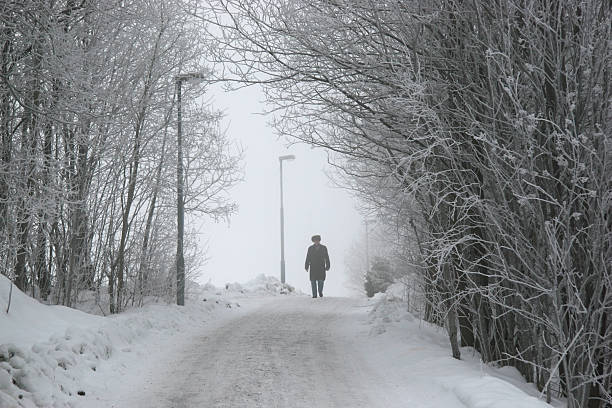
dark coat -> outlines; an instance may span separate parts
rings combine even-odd
[[[308,248],[305,264],[305,269],[310,271],[310,280],[325,280],[326,276],[326,271],[330,269],[330,261],[327,248],[323,245],[313,245]]]

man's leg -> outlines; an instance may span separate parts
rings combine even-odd
[[[314,298],[318,297],[317,296],[317,281],[315,280],[311,280],[312,296]]]
[[[318,292],[320,297],[323,297],[323,294],[324,280],[318,280]]]

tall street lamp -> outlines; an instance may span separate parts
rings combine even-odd
[[[366,257],[366,277],[370,270],[370,257],[369,238],[370,232],[369,225],[370,223],[374,223],[377,221],[367,218],[364,219],[365,229],[365,243],[366,249],[365,247]]]
[[[185,289],[185,272],[183,243],[184,239],[184,189],[183,166],[182,137],[182,95],[181,90],[183,81],[202,80],[205,76],[201,73],[185,73],[174,77],[176,85],[177,99],[177,244],[176,267],[177,291],[177,305],[184,305]]]
[[[366,240],[365,244],[366,248],[366,277],[370,269],[369,250],[369,221],[370,220],[366,219],[364,220],[365,226],[365,236]]]
[[[288,160],[294,160],[296,156],[292,155],[285,155],[279,157],[280,169],[280,222],[281,244],[281,283],[285,283],[285,269],[284,246],[284,218],[283,195],[283,161]]]

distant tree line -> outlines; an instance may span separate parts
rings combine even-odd
[[[612,402],[612,158],[610,53],[611,10],[610,1],[546,0],[463,1],[455,0],[374,1],[370,0],[218,0],[200,11],[200,17],[224,32],[215,56],[226,65],[226,75],[239,81],[263,83],[279,134],[331,150],[348,186],[360,195],[397,232],[400,245],[413,252],[427,302],[424,318],[447,326],[453,356],[460,359],[461,345],[477,348],[484,361],[514,366],[550,398],[558,393],[567,398],[569,407],[603,408]]]
[[[204,43],[198,40],[203,33],[201,21],[190,17],[180,1],[108,0],[54,0],[1,1],[0,8],[0,229],[0,272],[11,278],[20,289],[49,302],[72,307],[83,290],[92,290],[108,299],[108,312],[117,313],[129,305],[140,304],[145,296],[172,296],[176,247],[176,75],[188,72],[205,73],[204,79],[211,79],[203,63]],[[218,127],[219,115],[201,102],[206,83],[183,85],[183,116],[186,193],[184,202],[188,210],[220,217],[232,211],[233,205],[225,199],[224,190],[237,180],[237,156]],[[200,255],[190,234],[187,242],[188,268],[195,267]]]

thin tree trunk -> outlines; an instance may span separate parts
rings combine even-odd
[[[160,185],[165,153],[165,148],[167,133],[167,127],[165,128],[162,144],[160,161],[156,170],[156,180],[148,213],[147,218],[141,251],[141,259],[138,276],[139,296],[139,305],[142,305],[144,287],[145,275],[148,268],[149,242],[156,207],[156,203]]]
[[[140,157],[140,131],[137,131],[133,149],[132,161],[129,176],[128,189],[126,201],[122,214],[122,226],[117,259],[117,295],[116,312],[120,312],[123,307],[124,277],[125,252],[127,243],[127,239],[129,228],[129,217],[134,198],[136,184]]]
[[[110,264],[110,269],[108,279],[109,283],[108,287],[109,299],[109,311],[112,315],[117,312],[116,305],[115,281],[116,277],[116,270],[115,272],[116,265],[113,261]],[[113,218],[111,215],[108,230],[108,236],[109,242],[108,241],[109,248],[112,243],[111,238],[113,236]]]
[[[12,296],[13,284],[11,281],[10,285],[8,301],[6,311],[7,315],[9,313],[11,304]]]
[[[0,236],[2,240],[0,244],[4,244],[5,238],[8,242],[8,197],[9,199],[8,167],[11,160],[11,152],[12,142],[10,126],[10,95],[8,90],[3,90],[0,105],[0,129],[1,135],[0,172]],[[6,40],[2,47],[1,73],[3,78],[7,78],[10,70],[10,57],[12,46],[10,41]],[[5,28],[4,33],[6,38],[10,38],[12,31]]]
[[[125,253],[129,228],[129,216],[134,199],[134,195],[137,181],[141,150],[140,152],[142,134],[144,127],[150,95],[151,88],[153,84],[153,75],[155,64],[157,61],[159,48],[161,40],[165,27],[161,27],[157,36],[153,52],[145,80],[143,92],[141,100],[141,109],[137,113],[133,148],[132,153],[132,159],[130,166],[127,197],[122,216],[122,228],[117,260],[117,312],[119,312],[123,306],[124,275]]]
[[[451,306],[447,313],[447,322],[449,339],[451,346],[452,354],[453,358],[457,359],[461,359],[461,354],[459,346],[458,338],[457,319],[457,314],[455,306]]]

